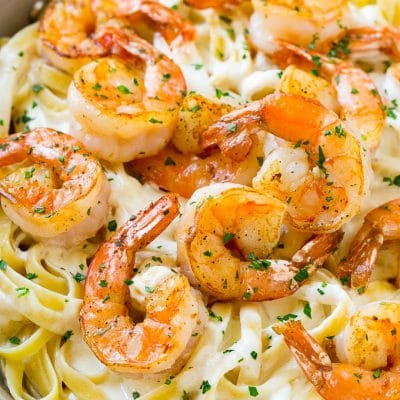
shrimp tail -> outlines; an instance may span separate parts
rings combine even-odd
[[[222,153],[233,160],[238,162],[244,160],[250,151],[253,145],[251,135],[255,134],[261,129],[264,122],[261,115],[262,101],[256,101],[239,110],[235,110],[225,115],[218,121],[206,129],[202,135],[202,146],[206,151],[218,146]]]
[[[278,334],[282,334],[287,345],[305,374],[309,379],[317,388],[323,386],[325,381],[324,374],[332,369],[332,363],[328,355],[319,344],[304,328],[300,321],[289,321],[288,323],[275,325],[272,329]]]
[[[334,232],[326,234],[322,234],[318,235],[314,238],[308,242],[299,250],[294,254],[292,258],[292,262],[295,267],[300,267],[304,266],[308,264],[312,264],[318,266],[322,265],[336,248],[343,238],[344,232],[340,230]]]
[[[340,279],[345,281],[350,278],[351,280],[351,287],[354,289],[360,289],[366,287],[370,278],[377,258],[378,252],[384,241],[384,236],[379,229],[374,228],[372,224],[367,222],[361,229],[352,243],[349,252],[350,256],[344,261],[337,266],[337,272]]]
[[[108,253],[116,251],[116,246],[119,251],[125,251],[127,259],[131,259],[130,255],[151,243],[155,238],[161,234],[178,214],[179,210],[179,204],[175,194],[168,193],[144,210],[134,216],[111,237],[109,241],[105,242],[100,248],[91,264],[95,266],[101,264],[101,259]],[[85,301],[89,302],[95,295],[97,289],[96,285],[90,285],[89,282],[101,280],[102,272],[95,268],[89,268],[89,272],[86,280],[85,291]],[[126,289],[123,282],[121,282],[121,291],[116,297],[125,296]],[[115,274],[118,274],[118,263],[112,266],[116,269]],[[110,269],[109,275],[110,281],[114,274]],[[126,279],[130,278],[127,275]]]
[[[348,31],[347,36],[349,43],[349,48],[352,53],[361,54],[366,52],[379,50],[396,60],[400,60],[400,31],[398,28],[386,26],[388,27],[369,27],[353,28]]]

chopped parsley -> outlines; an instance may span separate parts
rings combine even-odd
[[[298,316],[295,314],[294,314],[291,313],[287,314],[283,316],[278,316],[276,317],[278,321],[283,322],[285,322],[291,319],[296,319]]]
[[[309,303],[307,303],[309,302],[305,303],[303,310],[304,314],[309,318],[312,319],[311,312],[311,307]]]
[[[117,224],[116,220],[112,220],[108,222],[108,230],[111,232],[113,232],[117,230]]]
[[[6,261],[2,259],[0,259],[0,270],[6,271],[4,270],[6,270],[8,265]]]
[[[38,275],[35,273],[33,273],[29,272],[26,276],[26,277],[28,280],[32,280],[38,278]]]
[[[63,334],[62,339],[65,341],[69,340],[73,335],[73,331],[72,330],[68,330]]]
[[[374,379],[378,379],[381,375],[381,371],[379,368],[375,370],[372,375]]]
[[[176,165],[175,161],[169,156],[168,156],[164,163],[165,166]]]
[[[80,283],[81,282],[85,280],[86,278],[87,277],[83,274],[79,272],[75,273],[77,274],[72,275],[72,276],[76,282]]]
[[[209,380],[203,380],[200,386],[200,388],[202,392],[202,394],[204,394],[210,390],[211,388],[211,386],[209,382],[207,381]]]
[[[224,233],[223,237],[223,241],[224,245],[228,243],[234,239],[235,235],[234,233]]]
[[[14,336],[13,336],[9,338],[9,342],[15,345],[19,345],[21,342],[21,341],[18,337]]]
[[[265,270],[270,267],[271,263],[270,261],[264,259],[260,259],[256,258],[253,252],[250,252],[249,255],[249,259],[251,262],[249,266],[249,267],[254,269],[257,270]]]
[[[294,277],[293,279],[298,282],[302,282],[309,277],[308,270],[307,266],[306,268],[301,269]]]
[[[393,178],[389,177],[383,177],[383,182],[385,182],[389,184],[389,186],[395,185],[396,186],[400,187],[400,175],[398,175]]]
[[[26,287],[19,287],[21,288],[16,288],[17,294],[18,292],[18,297],[22,297],[27,295],[29,293],[30,289]]]
[[[259,393],[256,387],[252,386],[248,386],[249,393],[251,397],[256,397],[260,394]]]
[[[107,287],[108,283],[107,280],[100,280],[99,282],[99,286],[104,288]]]
[[[123,85],[119,85],[118,87],[117,85],[117,89],[123,94],[131,94],[130,89]]]
[[[34,93],[38,93],[40,92],[44,89],[43,86],[42,86],[39,84],[35,84],[32,86],[32,90]]]

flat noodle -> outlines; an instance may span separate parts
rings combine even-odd
[[[203,334],[182,371],[177,376],[164,378],[140,377],[127,378],[112,372],[99,363],[83,341],[78,324],[78,318],[88,261],[94,254],[98,245],[95,241],[87,242],[75,248],[65,250],[43,244],[36,244],[9,221],[1,211],[0,216],[0,255],[7,265],[0,270],[0,355],[3,360],[2,367],[10,392],[15,399],[131,399],[133,395],[152,400],[163,399],[202,398],[223,400],[250,398],[249,386],[256,386],[261,399],[275,400],[318,399],[315,389],[306,379],[281,338],[271,329],[281,315],[295,314],[318,340],[325,341],[341,332],[355,308],[370,301],[391,299],[398,295],[397,289],[385,280],[397,278],[400,268],[399,250],[394,246],[385,247],[379,256],[371,284],[362,297],[350,292],[328,271],[321,269],[292,296],[278,300],[253,304],[235,303],[214,304],[210,310],[210,318]],[[215,100],[235,105],[260,98],[276,89],[280,82],[280,70],[271,65],[263,55],[251,56],[247,39],[248,14],[239,8],[229,17],[233,20],[228,26],[216,11],[187,11],[182,2],[164,0],[164,4],[177,7],[196,23],[197,43],[171,53],[161,37],[155,36],[155,46],[172,57],[183,69],[189,88]],[[71,77],[47,65],[38,53],[37,25],[31,25],[20,32],[0,49],[0,84],[2,91],[0,102],[0,136],[6,136],[10,128],[8,121],[12,120],[18,131],[44,126],[68,132],[69,124],[66,96]],[[362,213],[345,226],[345,239],[335,256],[337,260],[345,255],[349,244],[367,212],[377,205],[399,196],[399,189],[384,182],[382,177],[400,175],[400,128],[389,126],[397,121],[388,120],[373,166],[374,178],[370,194],[364,203]],[[118,226],[163,194],[147,184],[143,185],[127,174],[121,164],[107,165],[106,169],[112,188],[110,220],[116,220]],[[138,263],[153,256],[176,258],[175,222],[143,252],[138,254]],[[365,12],[372,18],[381,11],[391,21],[398,21],[398,1],[379,1],[379,6],[369,6]],[[374,71],[373,76],[379,86],[383,83],[384,73]],[[312,309],[311,318],[304,314],[304,306],[308,303]],[[290,252],[291,236],[287,236],[284,251]],[[204,392],[205,383],[211,388]]]

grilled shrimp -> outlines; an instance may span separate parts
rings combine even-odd
[[[370,151],[374,152],[379,144],[385,119],[385,114],[383,110],[383,104],[373,80],[364,71],[338,59],[307,51],[287,42],[277,40],[274,58],[282,67],[293,64],[311,72],[312,76],[307,76],[295,70],[291,70],[291,76],[286,78],[293,83],[286,86],[286,92],[302,94],[307,97],[314,97],[318,96],[320,101],[323,95],[316,94],[321,84],[313,86],[312,82],[317,80],[320,74],[329,80],[335,92],[340,117],[356,137],[367,146]]]
[[[207,313],[198,292],[191,287],[186,277],[181,274],[174,274],[161,281],[148,296],[145,303],[145,317],[143,322],[137,324],[130,318],[127,304],[128,292],[127,282],[132,276],[132,266],[136,252],[147,245],[161,233],[178,214],[178,200],[170,194],[163,197],[133,219],[128,221],[106,242],[100,247],[90,265],[86,281],[83,305],[80,314],[81,329],[85,340],[98,359],[112,370],[129,374],[146,373],[159,373],[173,370],[182,361],[180,357],[189,355],[187,347],[193,344],[193,339],[201,332],[205,322]]]
[[[164,37],[168,44],[172,45],[176,43],[181,44],[194,38],[194,30],[187,22],[183,21],[176,11],[164,6],[153,0],[127,0],[123,1],[105,0],[55,0],[48,7],[39,25],[42,52],[47,59],[59,69],[72,73],[91,60],[109,55],[109,50],[96,40],[96,32],[99,27],[110,19],[117,18],[120,22],[134,27],[144,23],[148,25],[150,30],[155,29]]]
[[[337,266],[337,271],[340,277],[345,278],[351,278],[351,286],[354,288],[365,288],[367,285],[377,258],[378,252],[380,248],[385,240],[396,240],[400,239],[400,199],[395,199],[376,208],[369,212],[364,219],[364,223],[356,235],[351,245],[347,259]]]
[[[270,53],[274,51],[273,43],[268,39],[272,37],[282,39],[303,47],[309,46],[319,49],[323,46],[344,35],[343,25],[346,25],[349,13],[347,0],[327,0],[323,1],[315,0],[298,0],[294,1],[282,0],[274,0],[270,1],[258,0],[252,0],[255,11],[251,18],[249,27],[250,33],[250,38],[256,47]]]
[[[251,135],[259,129],[263,129],[288,142],[270,153],[265,160],[261,169],[253,181],[253,186],[257,189],[271,194],[288,203],[289,223],[298,229],[313,232],[330,232],[338,229],[349,219],[358,213],[364,193],[364,171],[363,158],[359,142],[349,133],[335,113],[329,111],[318,102],[298,95],[276,93],[268,96],[261,100],[250,103],[243,108],[229,113],[207,129],[203,135],[203,145],[206,149],[217,145],[223,153],[236,161],[244,159],[252,147]]]
[[[254,136],[252,150],[242,162],[236,162],[219,152],[204,156],[197,156],[202,150],[201,136],[203,132],[211,123],[216,121],[232,109],[228,106],[215,103],[197,94],[187,96],[184,100],[180,111],[178,124],[172,138],[172,144],[160,152],[156,156],[132,161],[130,165],[133,175],[142,181],[149,181],[166,190],[172,191],[184,197],[190,197],[195,190],[213,183],[224,182],[231,182],[249,185],[259,169],[263,158],[263,137]]]
[[[46,9],[40,23],[40,41],[42,54],[55,66],[60,69],[71,73],[94,58],[105,56],[107,51],[102,45],[91,37],[96,28],[96,16],[93,12],[91,5],[91,0],[66,0],[64,1],[53,1]]]
[[[168,45],[173,46],[183,44],[194,39],[195,31],[192,25],[188,22],[183,20],[179,13],[171,8],[164,6],[155,0],[91,0],[92,7],[97,19],[97,23],[100,24],[114,18],[122,20],[138,31],[142,31],[146,36],[150,36],[148,30],[149,30],[161,35],[166,41]]]
[[[82,141],[87,148],[101,158],[114,162],[122,162],[141,157],[157,154],[169,142],[177,122],[179,109],[186,86],[184,78],[178,66],[130,30],[122,28],[119,24],[110,23],[101,27],[96,34],[97,40],[115,56],[111,58],[107,57],[87,64],[76,72],[68,93],[69,108],[77,124],[72,132]]]
[[[399,362],[398,347],[399,317],[399,304],[391,303],[372,303],[367,306],[367,310],[357,313],[350,321],[349,325],[344,332],[344,336],[346,356],[342,361],[346,363],[334,363],[330,360],[329,356],[314,338],[305,330],[300,321],[293,321],[273,327],[275,331],[283,335],[287,345],[306,376],[315,387],[318,393],[326,400],[344,399],[349,400],[398,400],[400,396]],[[382,366],[386,370],[381,370]]]
[[[247,187],[226,183],[213,185],[196,191],[187,204],[176,231],[176,237],[178,248],[178,263],[191,282],[214,300],[236,300],[257,301],[270,300],[288,296],[296,291],[305,280],[326,260],[342,238],[341,232],[319,235],[305,244],[290,260],[270,260],[266,258],[278,243],[281,232],[283,218],[287,207],[285,203],[265,193],[261,193]]]
[[[46,242],[66,246],[74,245],[94,235],[99,228],[104,224],[107,214],[110,191],[109,183],[99,163],[92,155],[88,154],[79,142],[71,136],[49,129],[39,128],[26,133],[11,135],[1,140],[0,149],[0,166],[7,166],[18,163],[25,162],[16,171],[4,177],[0,183],[1,202],[4,210],[8,217],[16,224],[39,240],[46,240]]]
[[[344,363],[349,363],[355,366],[370,370],[374,370],[382,368],[389,368],[400,361],[398,348],[400,344],[400,303],[391,301],[369,303],[363,306],[352,315],[344,330],[334,339],[336,346],[336,352],[340,361]]]

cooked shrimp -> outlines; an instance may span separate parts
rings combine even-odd
[[[336,352],[341,362],[347,363],[370,370],[375,370],[379,368],[389,368],[400,361],[398,347],[400,343],[400,303],[391,301],[380,302],[382,301],[367,304],[353,314],[345,328],[339,335],[335,337]]]
[[[347,0],[327,0],[323,1],[315,0],[298,0],[294,1],[282,0],[265,1],[263,0],[252,0],[255,12],[251,18],[249,27],[250,33],[250,38],[256,47],[268,53],[274,52],[274,48],[273,43],[268,39],[272,37],[285,40],[303,47],[309,46],[318,49],[331,42],[341,36],[345,33],[343,26],[346,25],[349,13]]]
[[[179,120],[171,140],[171,143],[181,152],[185,154],[199,154],[203,152],[202,143],[202,134],[210,125],[218,120],[225,114],[232,111],[232,107],[226,104],[216,103],[205,97],[199,94],[194,93],[190,93],[183,100],[179,113]]]
[[[344,277],[351,278],[351,286],[354,288],[362,288],[367,286],[380,248],[385,240],[396,240],[400,239],[400,198],[384,204],[374,209],[367,214],[364,220],[364,224],[355,236],[349,251],[349,255],[346,260],[338,265],[337,270],[340,277]]]
[[[188,280],[181,274],[175,274],[161,281],[148,296],[146,300],[146,315],[143,322],[137,324],[130,318],[127,304],[128,286],[125,281],[131,278],[135,252],[146,246],[163,231],[178,214],[178,200],[171,194],[163,197],[122,227],[106,242],[99,249],[90,265],[86,281],[83,305],[80,314],[81,329],[85,340],[98,359],[112,370],[131,374],[142,373],[160,373],[172,370],[183,354],[187,354],[187,346],[193,343],[193,335],[201,333],[204,323],[204,306],[196,291],[190,287]]]
[[[267,194],[258,192],[248,187],[226,183],[213,185],[196,191],[187,204],[182,217],[179,222],[176,233],[178,252],[177,260],[183,271],[189,278],[191,283],[216,300],[238,300],[257,301],[270,300],[288,296],[296,291],[306,279],[326,260],[342,238],[342,234],[338,232],[320,235],[305,244],[290,260],[267,260],[266,258],[277,244],[281,233],[282,223],[286,208],[286,204]]]
[[[362,70],[340,60],[304,50],[287,42],[281,41],[275,41],[276,47],[274,58],[283,67],[293,64],[310,71],[314,75],[321,75],[329,80],[336,93],[336,97],[339,108],[339,114],[341,118],[353,134],[373,152],[379,144],[385,119],[382,100],[372,79]],[[303,84],[304,75],[294,72],[290,79],[298,82],[300,91],[294,91],[308,97],[316,97],[313,93],[320,88],[317,87],[306,94],[304,89],[311,89]],[[293,84],[289,89],[293,94]],[[307,77],[308,82],[314,77]]]
[[[107,213],[110,190],[109,183],[98,161],[83,148],[80,142],[68,135],[50,129],[38,128],[27,133],[15,134],[1,140],[0,163],[2,167],[24,162],[21,167],[1,180],[0,185],[1,203],[5,212],[10,219],[24,230],[40,240],[64,246],[70,246],[78,243],[94,235],[99,228],[104,224]]]
[[[101,158],[114,162],[124,162],[140,157],[150,156],[158,153],[169,141],[177,123],[179,108],[186,87],[184,78],[178,66],[142,39],[130,31],[110,23],[102,26],[97,33],[97,39],[117,57],[105,58],[89,63],[76,72],[68,93],[69,108],[78,126],[72,131],[84,144],[87,148]]]
[[[277,333],[284,335],[285,341],[297,362],[299,364],[305,375],[315,387],[316,391],[326,400],[336,400],[340,399],[353,400],[398,400],[400,397],[400,382],[398,368],[398,364],[393,365],[390,371],[385,371],[378,369],[374,371],[369,370],[345,363],[332,363],[329,356],[319,344],[304,328],[300,321],[292,321],[275,326],[274,329]],[[380,346],[380,342],[379,345],[375,345],[374,352]],[[364,337],[369,334],[369,330],[364,333]]]
[[[66,0],[64,1],[53,1],[47,8],[41,20],[39,29],[40,35],[41,50],[44,56],[55,66],[60,69],[71,73],[94,58],[105,56],[107,51],[103,46],[91,37],[96,28],[96,17],[91,7],[91,0]]]
[[[149,181],[164,189],[175,192],[185,197],[190,197],[195,190],[213,183],[222,182],[231,182],[249,185],[259,169],[263,159],[263,141],[261,135],[252,137],[253,145],[252,149],[248,156],[241,162],[236,162],[218,152],[205,156],[194,155],[202,152],[202,145],[201,141],[202,133],[211,123],[216,121],[224,114],[230,111],[232,107],[214,103],[198,94],[187,96],[184,100],[180,111],[178,124],[172,138],[172,142],[178,150],[170,145],[153,157],[132,161],[130,165],[133,175],[143,181]]]
[[[217,9],[236,5],[236,4],[240,3],[240,0],[188,0],[184,0],[184,3],[189,6],[198,9],[216,8]]]
[[[383,27],[368,27],[352,28],[347,31],[345,39],[348,43],[348,47],[351,54],[357,57],[365,55],[370,55],[374,56],[378,51],[398,61],[400,60],[400,29],[397,27],[385,26]]]
[[[134,28],[135,23],[140,31],[144,29],[139,25],[145,23],[153,30],[159,32],[170,45],[185,43],[194,38],[194,31],[190,24],[184,21],[176,11],[153,0],[127,0],[123,1],[107,0],[56,0],[51,3],[41,20],[40,27],[41,48],[44,55],[54,65],[58,68],[72,73],[91,60],[106,56],[110,51],[95,39],[96,33],[99,26],[113,18],[118,19]]]
[[[268,131],[280,138],[293,143],[280,146],[267,157],[253,183],[256,189],[269,193],[288,203],[289,222],[297,229],[314,232],[330,232],[338,229],[349,219],[358,213],[364,193],[364,167],[361,149],[357,140],[349,133],[335,113],[328,111],[319,102],[296,95],[278,93],[267,96],[262,100],[250,103],[242,109],[231,112],[207,129],[203,136],[205,148],[218,145],[223,153],[237,161],[243,159],[252,147],[251,134],[260,129]]]
[[[193,193],[196,190],[214,183],[225,182],[239,183],[245,185],[251,185],[252,180],[260,168],[263,158],[263,142],[256,137],[253,137],[253,145],[252,149],[246,158],[240,162],[236,162],[229,158],[219,152],[209,155],[203,158],[195,155],[182,154],[171,146],[167,147],[155,156],[143,159],[134,160],[129,165],[133,175],[142,182],[151,182],[164,190],[172,191],[184,197],[189,198]]]
[[[149,32],[147,32],[147,27],[152,31],[160,34],[166,41],[171,46],[183,44],[194,39],[195,33],[193,26],[188,22],[183,20],[179,13],[172,9],[161,4],[155,0],[92,0],[91,3],[97,18],[98,23],[105,22],[112,18],[123,19],[133,28],[139,30],[149,37]]]

